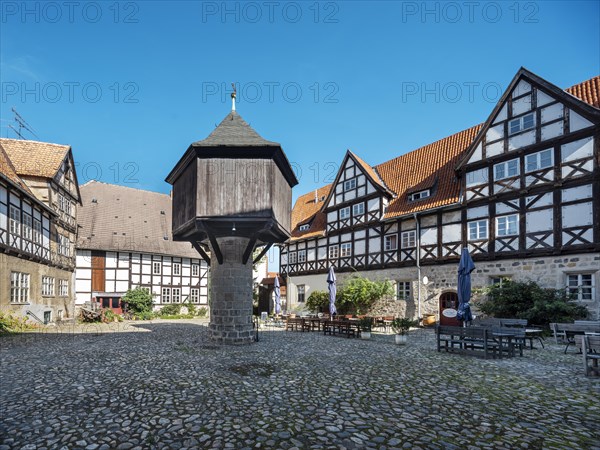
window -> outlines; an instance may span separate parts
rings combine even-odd
[[[192,276],[199,276],[199,265],[197,264],[192,264],[191,269],[192,267]]]
[[[479,220],[473,221],[468,223],[468,238],[471,242],[471,240],[488,239],[488,224],[487,220]]]
[[[410,230],[412,231],[407,231],[402,233],[401,236],[401,248],[414,248],[416,245],[416,234],[415,230]]]
[[[350,217],[350,207],[346,207],[339,210],[339,218],[341,219],[345,219]]]
[[[16,272],[11,272],[11,303],[27,303],[29,300],[29,288],[30,274],[26,273]]]
[[[384,238],[384,249],[387,251],[396,250],[397,248],[397,235],[393,234],[394,235],[386,235]]]
[[[304,224],[299,227],[299,231],[305,231],[309,229],[310,228],[310,224]]]
[[[490,285],[494,285],[498,284],[501,285],[506,281],[510,281],[510,277],[506,276],[494,276],[490,277]]]
[[[172,302],[175,303],[180,303],[181,301],[181,289],[179,288],[172,288],[171,291]]]
[[[430,197],[431,194],[429,189],[425,190],[409,194],[409,199],[410,201],[414,201],[425,198]]]
[[[567,277],[567,288],[569,293],[578,301],[590,301],[594,299],[594,281],[593,274],[569,274]]]
[[[58,253],[59,255],[70,256],[70,243],[69,239],[65,236],[59,234],[57,235],[58,245]]]
[[[57,321],[61,321],[63,318],[63,310],[57,310]]]
[[[364,203],[357,203],[359,204],[354,204],[352,208],[353,216],[363,215],[365,210]]]
[[[197,288],[192,288],[191,291],[190,295],[190,299],[191,303],[199,303],[199,289]]]
[[[64,297],[68,296],[68,280],[60,279],[59,282],[59,296]]]
[[[20,235],[20,210],[16,207],[11,205],[10,208],[10,215],[9,230],[11,234],[16,235]]]
[[[180,263],[173,263],[173,275],[180,275],[181,271],[181,267]]]
[[[514,159],[512,160],[503,162],[495,165],[494,168],[495,180],[498,180],[519,175],[519,168],[518,159]]]
[[[33,238],[33,232],[32,230],[33,226],[33,222],[32,217],[30,214],[23,212],[23,237],[28,240],[32,240]]]
[[[297,261],[297,256],[296,252],[290,252],[288,258],[288,263],[291,264],[295,264]]]
[[[553,166],[553,156],[552,149],[543,150],[543,151],[532,154],[526,156],[526,172],[529,172]]]
[[[411,283],[407,281],[398,281],[397,284],[397,299],[400,300],[408,300],[410,299],[411,291]]]
[[[356,188],[356,178],[352,178],[352,179],[345,181],[343,186],[343,190],[346,191]]]
[[[333,245],[328,247],[328,258],[331,259],[335,259],[339,257],[339,246],[337,245]]]
[[[509,123],[509,133],[510,135],[535,127],[535,120],[533,112],[519,118],[511,120]]]
[[[162,303],[171,303],[171,289],[169,288],[162,288]]]
[[[351,243],[344,243],[342,244],[341,245],[341,249],[340,254],[341,252],[341,257],[347,257],[351,256]]]
[[[518,230],[517,226],[518,222],[518,216],[515,214],[507,216],[499,217],[496,220],[496,236],[505,236],[516,235],[518,234]]]
[[[305,301],[305,285],[299,285],[297,286],[298,294],[298,303],[304,303]]]
[[[42,279],[42,296],[54,296],[55,279],[53,277],[43,276]]]
[[[33,241],[36,243],[41,243],[42,241],[42,224],[40,220],[34,218],[33,223]]]
[[[156,275],[160,275],[161,273],[161,263],[159,262],[153,262],[153,274]]]
[[[302,263],[306,261],[306,250],[299,250],[297,254],[297,261],[298,263]]]

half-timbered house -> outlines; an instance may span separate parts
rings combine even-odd
[[[0,307],[43,323],[72,319],[74,315],[74,270],[75,266],[74,243],[76,239],[76,206],[80,199],[72,152],[69,146],[33,141],[0,138],[0,250]]]
[[[111,308],[120,312],[120,299],[128,290],[139,287],[152,293],[157,310],[167,304],[189,303],[208,305],[207,264],[188,242],[173,242],[171,233],[172,201],[169,195],[94,181],[81,185],[82,203],[79,214],[79,235],[77,243],[77,262],[76,277],[77,305],[83,306],[94,301],[106,308]]]
[[[383,304],[381,313],[416,315],[450,313],[456,303],[457,267],[461,248],[468,247],[477,265],[472,279],[476,288],[507,278],[535,281],[546,287],[567,288],[595,317],[600,317],[598,286],[600,276],[600,76],[564,90],[522,68],[517,73],[487,120],[483,123],[373,167],[349,150],[344,157],[334,182],[298,198],[292,213],[293,238],[281,249],[281,271],[287,278],[288,300],[292,305],[306,300],[312,291],[326,289],[326,272],[331,265],[340,273],[338,281],[356,273],[375,279],[394,280],[397,300]]]

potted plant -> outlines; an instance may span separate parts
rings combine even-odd
[[[396,344],[400,345],[404,345],[407,340],[407,334],[410,328],[410,327],[418,325],[418,321],[412,319],[406,318],[395,318],[391,323],[391,327],[395,334],[396,334],[395,339]]]
[[[371,337],[371,332],[373,323],[373,319],[370,317],[364,317],[360,319],[359,320],[359,325],[361,333],[361,339],[370,339]]]

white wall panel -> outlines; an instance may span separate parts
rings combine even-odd
[[[571,132],[572,132],[592,126],[594,125],[592,123],[575,112],[570,109],[569,118],[569,127]]]
[[[594,144],[593,137],[590,137],[572,142],[561,146],[561,155],[562,161],[571,161],[586,157],[592,156],[593,152],[593,146]]]
[[[535,130],[531,130],[531,131],[520,134],[509,138],[509,150],[514,150],[525,146],[535,144]]]
[[[562,190],[562,202],[569,202],[581,199],[590,198],[592,197],[592,184],[585,185],[576,187]]]
[[[532,212],[528,212],[526,215],[526,230],[528,233],[542,231],[548,231],[553,229],[553,208]]]
[[[562,207],[562,224],[563,228],[574,227],[593,224],[592,207],[592,201],[578,204],[565,206]]]

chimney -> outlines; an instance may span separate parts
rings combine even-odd
[[[314,197],[315,203],[318,203],[318,191],[319,190],[315,189]]]

